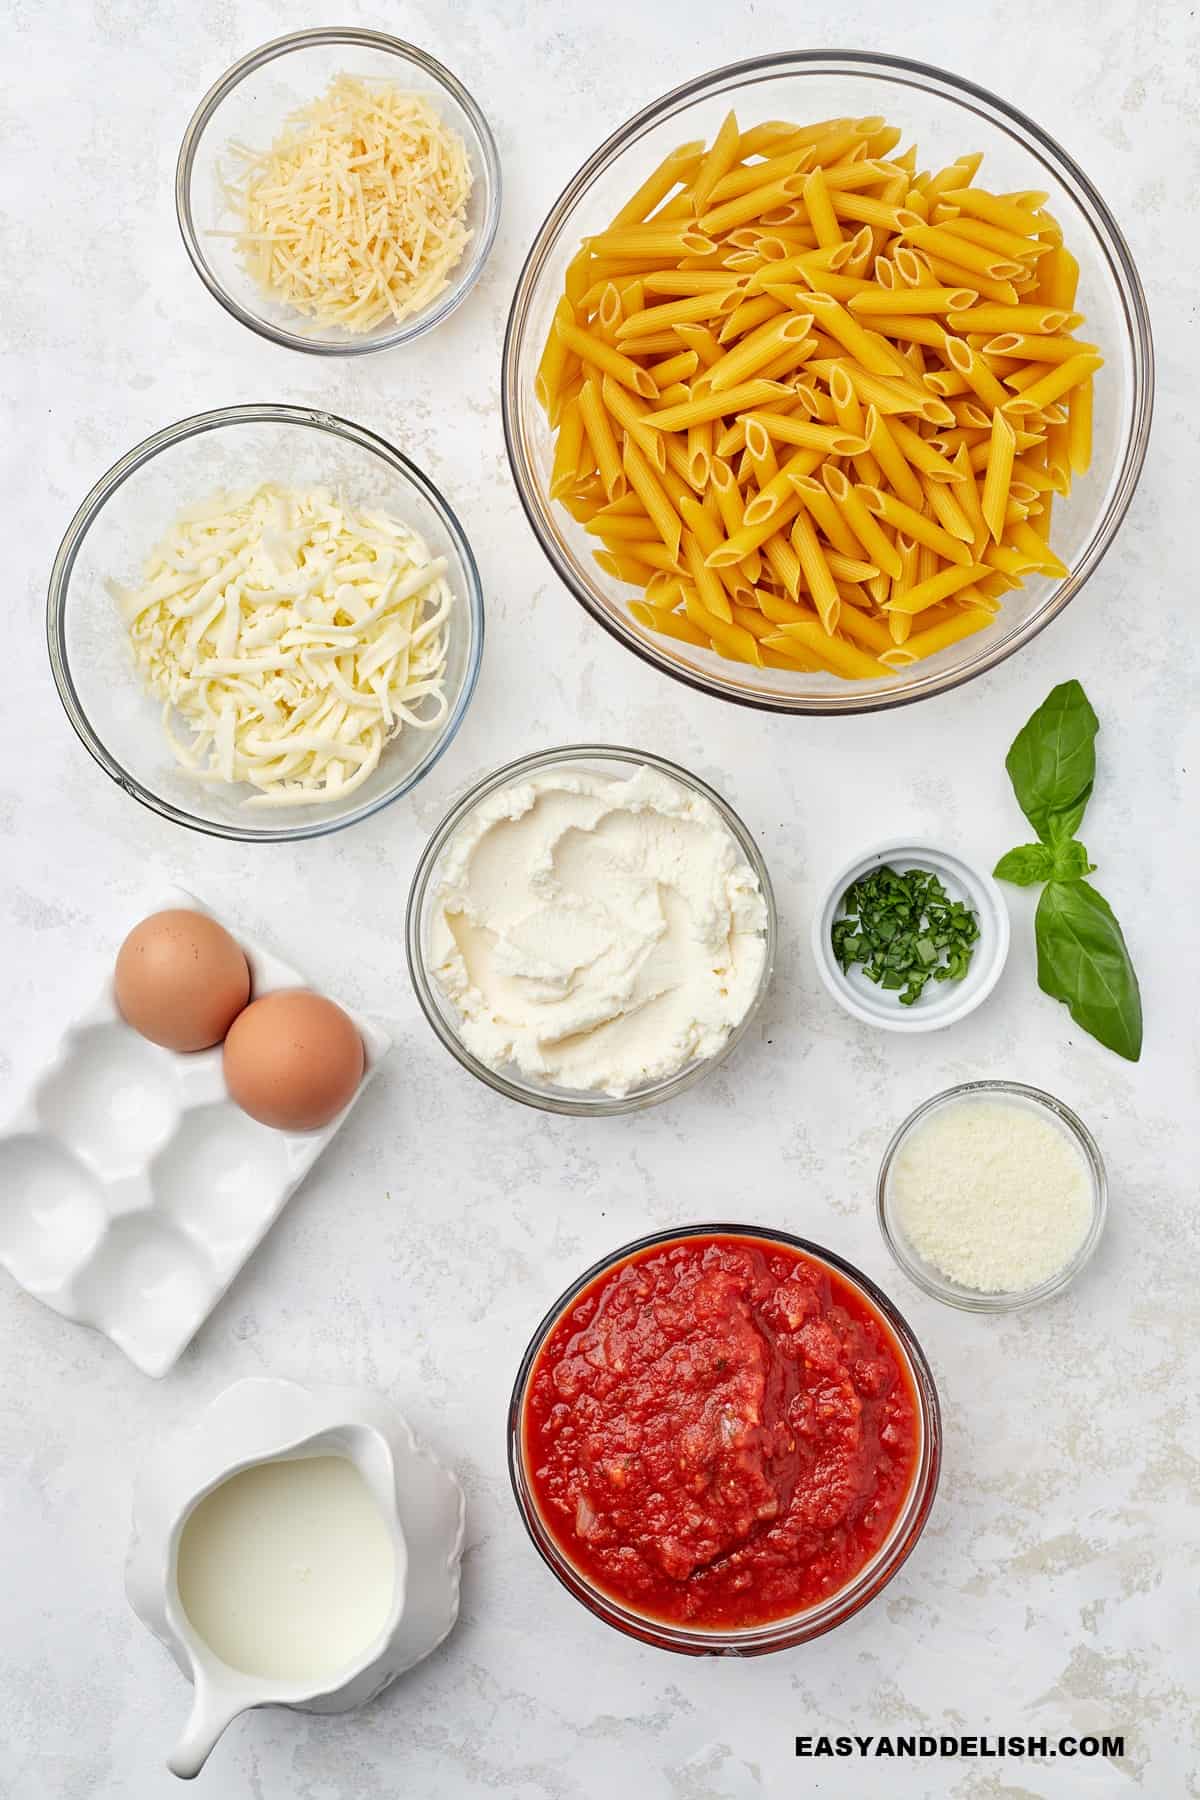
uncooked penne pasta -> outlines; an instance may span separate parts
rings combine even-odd
[[[981,503],[981,509],[994,543],[999,544],[1003,537],[1011,474],[1015,454],[1015,435],[1013,426],[1003,411],[997,410],[993,416]]]
[[[987,627],[1014,586],[1068,573],[1051,544],[1051,502],[1088,468],[1098,348],[1079,333],[1078,266],[1040,192],[990,192],[976,185],[981,156],[966,153],[934,174],[918,174],[918,154],[881,118],[740,126],[730,112],[711,144],[686,143],[660,161],[622,208],[571,259],[533,383],[554,435],[549,494],[576,522],[606,575],[640,589],[630,617],[689,658],[730,657],[775,684],[806,676],[877,683]]]

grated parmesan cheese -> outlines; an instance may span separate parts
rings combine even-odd
[[[271,148],[263,153],[235,143],[229,147],[243,168],[226,186],[227,197],[243,223],[232,235],[249,274],[272,299],[285,302],[320,325],[362,334],[387,321],[398,322],[427,306],[446,286],[471,236],[464,222],[473,179],[465,144],[420,95],[341,74],[320,98],[293,113]]]
[[[1018,1293],[1038,1286],[1061,1270],[1080,1248],[1091,1224],[1092,1194],[1088,1168],[1079,1149],[1056,1123],[1020,1103],[978,1099],[957,1101],[934,1112],[913,1130],[895,1157],[891,1180],[896,1219],[918,1255],[954,1282],[983,1293]]]
[[[108,585],[128,624],[136,667],[149,691],[163,702],[163,727],[180,765],[202,780],[249,783],[261,791],[246,800],[248,806],[275,807],[341,800],[363,784],[378,764],[384,745],[404,728],[435,730],[445,717],[446,623],[453,601],[444,558],[434,558],[416,531],[374,510],[353,511],[325,487],[296,491],[269,482],[237,495],[221,495],[184,510],[147,561],[141,586]],[[176,717],[192,732],[186,744],[175,735]]]

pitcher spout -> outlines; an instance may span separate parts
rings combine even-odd
[[[170,1772],[182,1779],[192,1779],[199,1773],[215,1745],[233,1719],[246,1709],[246,1701],[219,1694],[197,1673],[192,1707],[186,1726],[167,1762]]]

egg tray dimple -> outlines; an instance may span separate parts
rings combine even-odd
[[[376,1023],[348,1011],[364,1042],[364,1076],[348,1106],[323,1130],[301,1133],[276,1131],[251,1119],[231,1100],[223,1077],[222,1047],[183,1055],[149,1043],[124,1022],[116,1008],[111,975],[96,1001],[67,1025],[49,1061],[32,1080],[23,1104],[0,1136],[0,1262],[23,1288],[53,1309],[108,1336],[142,1371],[158,1378],[170,1369],[341,1125],[391,1044]],[[292,967],[239,931],[234,933],[250,965],[252,999],[279,989],[308,985]],[[160,895],[137,916],[184,907],[215,916],[196,898],[177,888]]]

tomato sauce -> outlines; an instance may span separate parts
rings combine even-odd
[[[638,1612],[672,1623],[727,1628],[769,1623],[810,1607],[845,1587],[885,1541],[909,1491],[919,1450],[918,1410],[905,1360],[890,1329],[860,1293],[834,1271],[786,1245],[761,1239],[709,1235],[651,1247],[600,1275],[549,1332],[531,1371],[524,1412],[525,1464],[540,1513],[565,1556],[591,1583]]]

